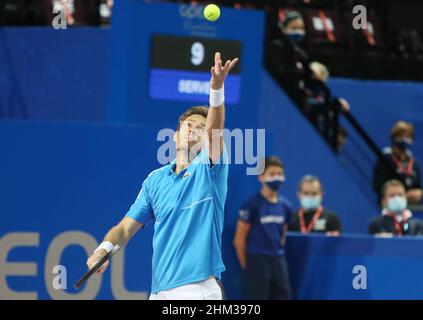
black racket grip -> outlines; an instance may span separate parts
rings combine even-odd
[[[88,271],[74,284],[74,288],[77,289],[79,289],[94,273],[100,269],[103,264],[108,260],[109,260],[112,255],[112,251],[110,251],[101,259]]]

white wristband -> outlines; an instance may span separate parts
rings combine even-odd
[[[211,107],[219,107],[224,104],[224,86],[222,86],[222,88],[218,90],[214,90],[211,88],[210,87],[210,91],[209,102]]]
[[[114,247],[112,243],[108,241],[103,241],[105,242],[102,242],[99,246],[94,252],[95,253],[100,250],[104,249],[108,253],[113,250]]]

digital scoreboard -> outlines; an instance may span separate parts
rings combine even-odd
[[[220,51],[223,65],[229,59],[237,57],[242,61],[241,52],[242,47],[241,42],[234,40],[225,40],[197,37],[153,34],[151,40],[150,76],[149,83],[149,94],[150,98],[155,99],[189,101],[208,104],[209,88],[209,83],[211,75],[210,69],[214,64],[214,53]],[[240,62],[231,71],[225,82],[225,100],[226,104],[237,104],[240,99],[241,80],[240,73]]]

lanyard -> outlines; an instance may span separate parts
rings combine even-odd
[[[325,31],[327,37],[330,42],[335,42],[336,40],[336,39],[333,33],[330,29],[325,12],[323,10],[319,10],[319,16],[323,24]]]
[[[402,236],[403,234],[403,227],[407,222],[407,220],[405,216],[405,210],[402,214],[402,219],[401,223],[398,222],[395,215],[389,215],[393,221],[395,226],[396,231],[398,236]]]
[[[306,228],[304,216],[304,211],[302,207],[299,211],[299,214],[301,231],[303,234],[308,233],[312,230],[316,222],[319,218],[321,215],[323,211],[323,206],[320,206],[314,215],[310,223]]]
[[[399,170],[399,173],[402,173],[406,175],[407,176],[412,176],[413,174],[413,170],[414,158],[410,158],[410,159],[407,164],[408,165],[404,165],[392,152],[392,159],[396,165]]]

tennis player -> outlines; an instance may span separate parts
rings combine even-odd
[[[222,63],[220,53],[216,52],[214,59],[214,65],[211,69],[210,92],[210,108],[202,107],[191,107],[180,116],[178,126],[174,136],[176,147],[176,159],[169,164],[151,172],[144,181],[139,195],[122,221],[108,232],[103,241],[86,263],[90,269],[105,255],[112,250],[125,246],[138,230],[150,222],[154,222],[152,269],[152,284],[150,300],[222,300],[222,292],[217,282],[225,268],[221,255],[221,240],[224,218],[224,207],[227,191],[228,164],[226,151],[223,144],[222,133],[225,115],[224,100],[224,82],[231,69],[236,65],[238,58]],[[102,273],[107,268],[108,262],[97,272]]]

